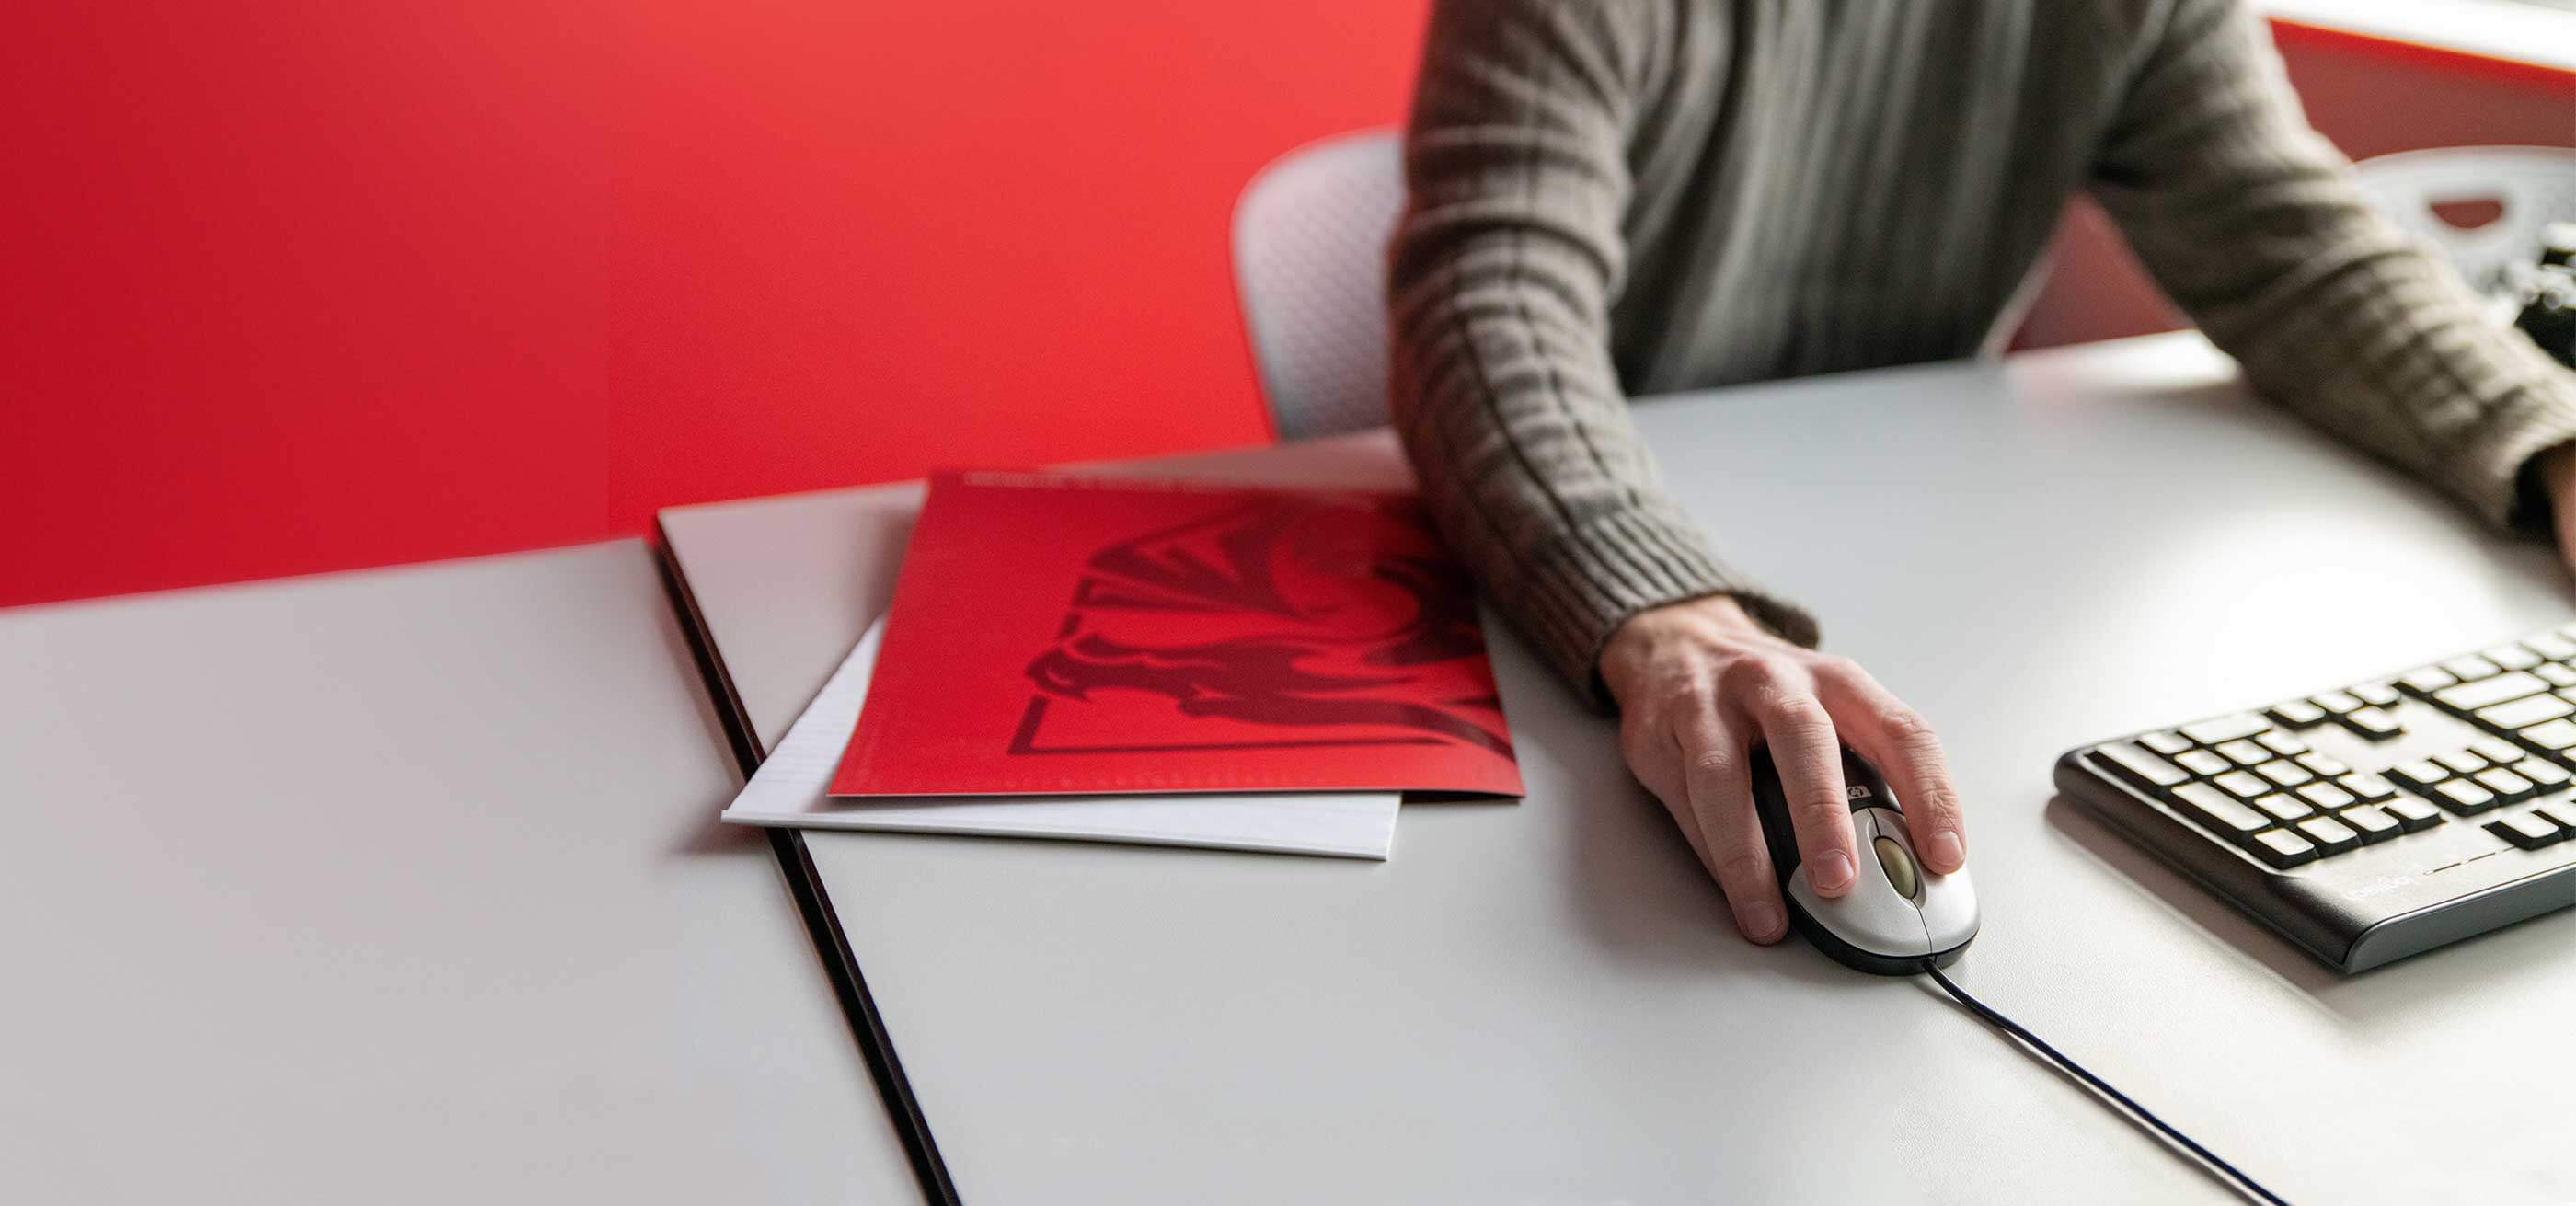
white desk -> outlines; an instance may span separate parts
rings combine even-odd
[[[10,826],[0,866],[0,1196],[22,1202],[902,1202],[921,1196],[764,842],[715,821],[740,779],[648,550],[630,541],[575,550],[0,613],[0,794]]]
[[[1515,639],[1496,653],[1531,795],[1519,805],[1408,805],[1390,864],[907,835],[816,834],[810,844],[966,1202],[2197,1201],[2220,1190],[1912,981],[1864,978],[1794,942],[1762,951],[1733,937],[1715,888],[1617,760],[1610,723],[1585,714]],[[1958,972],[1965,983],[2299,1202],[2542,1202],[2576,1198],[2569,1129],[2576,1116],[2576,915],[2561,913],[2346,980],[2335,976],[2051,796],[2052,759],[2078,742],[2312,690],[2489,643],[2576,613],[2549,554],[2484,535],[2446,503],[2245,399],[2218,356],[2184,334],[2046,353],[2011,361],[1862,374],[1656,401],[1638,412],[1676,490],[1746,571],[1819,611],[1830,646],[1858,657],[1941,726],[1967,799],[1985,929]],[[897,486],[673,510],[661,520],[752,727],[772,743],[889,594],[916,490]],[[1257,480],[1398,486],[1405,474],[1385,433],[1152,467]]]

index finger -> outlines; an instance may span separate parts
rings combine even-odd
[[[1812,890],[1825,897],[1841,897],[1856,882],[1855,839],[1846,796],[1840,741],[1826,709],[1816,697],[1799,689],[1767,688],[1754,702],[1751,712],[1761,728],[1781,776],[1781,784],[1800,851],[1800,869]]]
[[[1944,875],[1961,869],[1965,858],[1963,813],[1940,743],[1929,723],[1856,665],[1818,675],[1819,690],[1845,741],[1890,779],[1907,811],[1907,828],[1927,869]]]

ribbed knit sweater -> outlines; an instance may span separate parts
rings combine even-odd
[[[1405,141],[1409,201],[1391,250],[1393,415],[1439,524],[1500,605],[1595,706],[1604,704],[1593,669],[1603,644],[1625,618],[1656,605],[1727,592],[1780,634],[1812,645],[1814,620],[1726,568],[1713,543],[1667,496],[1627,414],[1627,396],[1974,354],[2014,297],[2071,195],[2089,188],[2158,282],[2269,399],[2452,493],[2491,523],[2515,518],[2518,470],[2538,451],[2576,436],[2576,382],[2516,333],[2487,322],[2456,275],[2372,213],[2350,180],[2350,164],[2306,125],[2261,23],[2236,0],[1439,0]]]

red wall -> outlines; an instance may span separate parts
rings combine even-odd
[[[1232,298],[1226,224],[1239,186],[1276,152],[1329,132],[1396,121],[1408,90],[1425,0],[1103,0],[1068,6],[1017,0],[469,0],[433,7],[293,1],[222,6],[91,0],[15,6],[1,25],[0,240],[0,605],[529,547],[641,531],[658,505],[917,475],[934,464],[1076,460],[1255,441],[1267,434]],[[2441,142],[2576,136],[2564,73],[2477,72],[2324,36],[2284,44],[2313,115],[2354,154]],[[2137,323],[2098,295],[2071,310],[2103,335]],[[2153,315],[2156,298],[2132,279],[2125,303]]]
[[[640,532],[664,504],[918,475],[934,463],[1069,461],[1266,439],[1233,298],[1227,244],[1232,199],[1261,163],[1304,139],[1399,118],[1419,41],[1422,0],[1095,0],[1091,3],[849,0],[472,0],[439,6],[295,1],[222,6],[94,0],[17,6],[0,24],[1,186],[0,443],[0,605],[466,554]]]

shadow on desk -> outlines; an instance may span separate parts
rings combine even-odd
[[[2477,977],[2537,974],[2565,956],[2564,936],[2549,929],[2553,920],[2564,923],[2564,915],[2547,914],[2354,975],[2343,975],[2321,964],[2277,934],[2136,845],[2063,796],[2052,796],[2043,812],[2050,827],[2096,864],[2188,921],[2203,934],[2335,1016],[2344,1019],[2382,1021],[2419,1013],[2455,1010],[2464,993],[2476,992]]]
[[[1768,948],[1753,944],[1740,936],[1724,894],[1663,805],[1631,777],[1611,736],[1596,743],[1558,742],[1559,757],[1574,758],[1576,746],[1588,750],[1582,780],[1600,786],[1580,793],[1551,792],[1544,801],[1535,792],[1522,808],[1575,808],[1582,814],[1552,821],[1569,826],[1566,892],[1584,932],[1625,961],[1653,967],[1652,978],[1752,976],[1837,990],[1866,986],[1866,978],[1834,963],[1793,931]]]
[[[722,823],[719,815],[726,802],[718,800],[706,813],[702,820],[687,827],[671,846],[672,853],[683,858],[712,856],[725,857],[743,857],[766,849],[765,835],[759,827]]]

